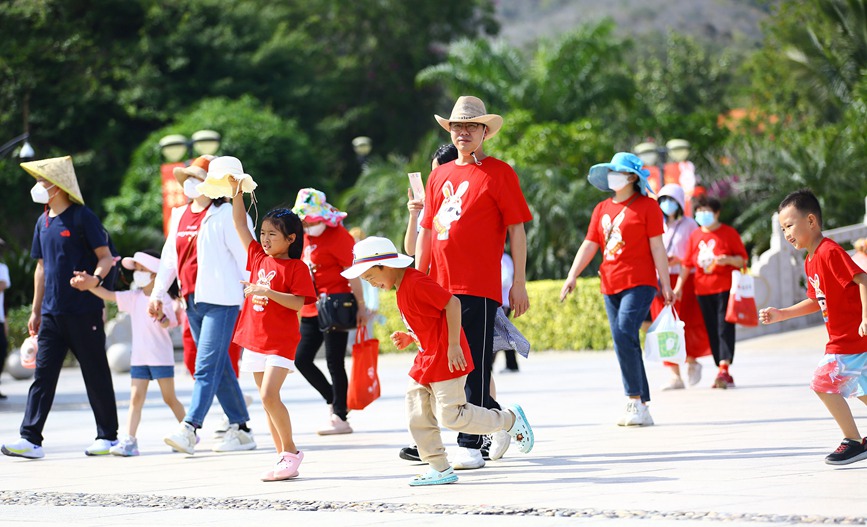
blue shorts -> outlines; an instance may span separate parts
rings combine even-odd
[[[867,352],[858,354],[825,354],[814,373],[811,389],[818,393],[840,394],[844,397],[861,397],[867,394]]]
[[[155,380],[165,378],[173,378],[175,373],[174,366],[155,366],[133,365],[130,369],[130,375],[132,379],[136,379]]]

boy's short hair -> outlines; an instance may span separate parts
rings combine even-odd
[[[721,211],[721,204],[719,200],[706,194],[701,195],[695,199],[695,205],[694,209],[703,208],[709,208],[715,213]]]
[[[790,193],[783,199],[778,208],[778,212],[789,206],[792,206],[801,213],[805,215],[812,214],[816,217],[820,228],[822,227],[822,215],[820,203],[815,195],[810,189],[804,188]]]

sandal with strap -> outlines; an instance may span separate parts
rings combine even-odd
[[[425,474],[418,475],[411,479],[409,483],[412,486],[421,486],[447,484],[458,482],[458,476],[454,473],[454,469],[450,466],[444,471],[440,472],[432,468]]]
[[[523,410],[520,405],[514,404],[508,408],[515,416],[515,421],[512,427],[507,431],[516,442],[519,448],[522,453],[529,453],[532,449],[534,445],[534,435],[532,429],[527,420]]]

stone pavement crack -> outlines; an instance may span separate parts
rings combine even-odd
[[[453,515],[511,515],[541,517],[603,518],[669,520],[695,520],[725,522],[749,522],[794,525],[812,524],[867,525],[867,517],[830,517],[815,515],[791,515],[705,512],[697,511],[654,511],[629,509],[617,510],[515,507],[501,506],[416,504],[369,502],[351,502],[300,500],[269,500],[261,499],[207,498],[129,494],[99,494],[44,492],[0,491],[0,506],[106,507],[173,509],[201,509],[218,510],[222,509],[298,511],[329,511]]]

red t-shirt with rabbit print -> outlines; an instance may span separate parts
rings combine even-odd
[[[485,157],[478,166],[474,163],[460,166],[453,161],[437,167],[428,178],[425,199],[425,214],[421,222],[422,227],[431,230],[431,262],[430,277],[452,294],[463,294],[493,299],[500,304],[502,299],[501,278],[501,262],[508,226],[528,222],[533,218],[521,189],[517,174],[508,164],[493,157]]]
[[[277,355],[294,361],[297,344],[300,340],[298,311],[287,308],[263,296],[252,295],[245,298],[234,332],[233,342],[243,347],[259,353]],[[317,300],[308,266],[300,259],[279,259],[268,256],[258,242],[252,241],[248,248],[247,268],[250,272],[251,282],[266,286],[275,291],[305,297],[305,304],[313,303]]]
[[[654,199],[636,193],[625,202],[616,203],[610,198],[601,202],[594,208],[588,229],[586,240],[596,243],[602,251],[602,262],[600,266],[601,290],[603,294],[610,295],[642,285],[658,286],[657,275],[650,248],[650,238],[663,235],[664,223],[662,212]]]
[[[683,261],[684,266],[695,268],[694,279],[696,295],[711,295],[720,293],[731,289],[732,281],[732,272],[738,268],[728,265],[714,265],[714,259],[719,256],[742,256],[746,262],[748,258],[746,250],[738,232],[732,226],[721,224],[715,231],[707,232],[700,228],[692,232],[689,239],[687,253]]]

